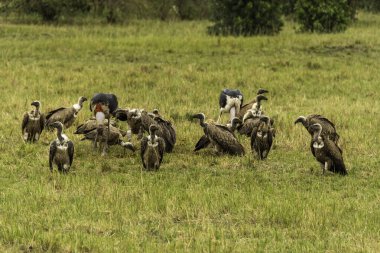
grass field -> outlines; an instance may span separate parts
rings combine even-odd
[[[380,104],[380,16],[360,13],[358,22],[344,33],[325,35],[296,33],[288,22],[280,35],[275,37],[223,38],[209,37],[205,33],[208,22],[165,23],[152,21],[131,22],[128,26],[53,26],[0,24],[0,98],[2,102],[0,128],[0,252],[30,251],[71,252],[279,252],[380,252],[380,160],[379,156]],[[74,104],[81,95],[90,98],[95,92],[111,92],[117,94],[121,107],[156,108],[176,125],[178,140],[173,153],[165,155],[160,171],[156,173],[143,173],[138,152],[124,154],[121,147],[112,147],[109,156],[103,157],[92,151],[90,143],[80,141],[80,136],[73,135],[75,126],[65,132],[74,141],[76,150],[72,171],[68,174],[50,173],[48,167],[48,143],[56,137],[53,133],[44,132],[41,141],[35,145],[23,144],[20,127],[23,113],[31,108],[30,103],[37,99],[41,101],[43,111]],[[188,114],[203,112],[211,119],[217,118],[219,91],[226,87],[241,89],[249,101],[260,86],[270,91],[264,105],[265,112],[275,119],[277,132],[274,148],[266,161],[257,161],[250,152],[244,157],[216,156],[211,149],[194,154],[191,149],[203,132],[197,121],[188,121]],[[310,136],[302,126],[292,124],[298,115],[321,113],[334,122],[341,137],[340,141],[349,175],[345,177],[330,174],[324,175],[309,150]],[[77,119],[76,125],[91,116],[87,103]],[[239,137],[249,152],[249,139]],[[123,130],[128,125],[121,123]]]

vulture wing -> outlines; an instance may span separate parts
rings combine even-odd
[[[143,166],[146,170],[146,165],[144,160],[144,156],[148,143],[148,139],[146,136],[142,138],[141,141],[141,150],[140,155],[143,165]]]
[[[72,141],[68,141],[67,144],[68,142],[68,151],[70,163],[70,167],[71,166],[73,161],[74,155],[74,145]]]
[[[194,151],[197,151],[202,149],[208,147],[209,144],[211,143],[209,138],[205,135],[203,135],[198,141],[195,146]]]
[[[29,118],[29,114],[26,112],[23,117],[22,126],[22,132],[23,132],[28,122]]]
[[[54,141],[50,144],[49,157],[49,167],[52,172],[53,169],[53,162],[57,149],[57,145],[56,141]]]

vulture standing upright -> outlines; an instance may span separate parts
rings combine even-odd
[[[78,103],[75,104],[71,107],[66,108],[64,107],[59,108],[54,110],[47,113],[46,118],[46,125],[48,129],[52,130],[49,126],[53,123],[57,121],[61,122],[66,130],[68,128],[74,123],[78,113],[82,108],[83,106],[83,102],[87,101],[87,98],[83,97],[78,98]]]
[[[311,114],[313,115],[308,115],[307,117],[303,116],[299,116],[294,123],[294,124],[301,123],[306,129],[310,134],[312,137],[314,133],[310,130],[310,126],[317,123],[321,125],[322,126],[322,130],[321,134],[327,137],[331,140],[337,144],[339,139],[339,136],[336,131],[335,125],[329,120],[323,116],[321,115],[315,114]]]
[[[222,113],[229,113],[230,115],[230,121],[238,114],[239,114],[241,106],[243,102],[243,94],[237,89],[238,90],[229,89],[225,89],[221,91],[219,98],[219,102],[220,110],[218,118],[217,123],[219,123],[221,119]]]
[[[94,138],[93,145],[95,150],[97,147],[98,137],[104,127],[104,120],[107,119],[107,126],[102,153],[103,157],[106,153],[108,148],[108,141],[110,134],[110,119],[118,107],[118,102],[117,98],[114,94],[98,93],[92,97],[90,104],[90,111],[93,112],[97,122],[97,132]]]
[[[38,101],[34,101],[30,104],[36,108],[30,112],[26,112],[24,115],[22,123],[22,132],[23,138],[25,142],[33,142],[38,141],[45,124],[45,119],[44,115],[40,112],[41,103]]]
[[[153,124],[149,127],[149,136],[147,137],[143,137],[141,141],[141,157],[144,169],[149,171],[152,170],[158,170],[162,161],[164,153],[165,148],[165,144],[164,140],[160,137],[156,135],[156,131],[159,129],[157,125]]]
[[[244,155],[245,151],[243,146],[239,143],[235,136],[228,127],[222,125],[210,123],[205,123],[205,115],[202,113],[193,115],[193,118],[197,118],[200,120],[200,124],[204,131],[205,137],[201,137],[201,140],[205,141],[209,140],[211,145],[216,148],[217,152],[221,152],[226,153],[233,155]],[[197,145],[201,143],[197,142],[196,149],[197,151]]]
[[[53,163],[57,165],[59,172],[68,172],[72,164],[74,155],[74,145],[72,141],[68,139],[68,138],[63,132],[63,124],[58,121],[53,123],[48,127],[57,128],[57,139],[51,142],[50,146],[49,159],[49,163],[50,171],[53,172]]]
[[[258,126],[253,128],[251,136],[251,149],[257,153],[258,157],[262,160],[266,159],[272,146],[273,140],[273,132],[274,130],[271,125],[271,121],[269,117],[267,116],[261,116],[260,118],[260,122]]]
[[[312,133],[313,138],[312,138],[310,147],[312,153],[321,165],[324,174],[326,170],[327,170],[344,175],[348,174],[343,160],[342,151],[333,140],[332,140],[325,135],[323,135],[323,127],[321,123],[316,123],[309,126],[308,131]]]
[[[257,97],[259,97],[257,96],[270,92],[264,89],[259,88],[256,94],[256,96],[253,100],[246,104],[242,105],[241,109],[240,107],[240,111],[237,115],[240,119],[244,119],[243,118],[247,111],[253,108],[255,104],[256,103],[258,102]]]

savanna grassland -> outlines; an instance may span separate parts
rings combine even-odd
[[[0,24],[0,117],[0,252],[30,251],[71,252],[206,252],[380,252],[380,160],[379,156],[380,64],[380,16],[360,13],[357,22],[344,33],[325,35],[296,33],[288,21],[279,36],[245,38],[229,37],[217,38],[206,35],[207,22],[174,22],[138,21],[125,26],[59,26]],[[80,141],[80,136],[73,135],[75,126],[66,130],[66,134],[74,141],[76,150],[72,171],[68,174],[50,173],[48,167],[49,142],[55,138],[55,133],[44,132],[39,144],[23,144],[20,127],[23,113],[31,108],[30,103],[36,99],[42,101],[42,111],[75,104],[79,96],[91,97],[95,92],[111,92],[117,94],[120,107],[156,108],[177,127],[178,141],[173,153],[165,155],[160,171],[156,173],[143,173],[139,153],[124,152],[121,147],[112,147],[106,158],[93,151],[89,142]],[[204,112],[209,119],[216,119],[218,112],[218,94],[225,87],[240,88],[248,101],[253,97],[258,87],[270,90],[264,105],[265,112],[275,119],[277,132],[274,148],[266,161],[257,161],[249,151],[245,157],[217,156],[211,149],[193,153],[192,148],[203,132],[197,121],[189,121],[189,114]],[[349,175],[345,177],[331,174],[323,175],[309,148],[310,136],[302,126],[292,124],[298,115],[323,114],[336,124]],[[77,118],[76,125],[91,116],[87,102]],[[250,150],[248,138],[239,137],[246,149]],[[126,123],[120,122],[122,128],[127,129]],[[134,137],[133,141],[138,147],[139,143]]]

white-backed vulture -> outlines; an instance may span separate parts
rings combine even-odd
[[[58,121],[53,123],[48,127],[57,128],[57,139],[51,142],[50,146],[49,159],[49,166],[51,173],[53,170],[53,164],[57,165],[58,171],[66,173],[70,170],[73,161],[74,155],[74,145],[72,141],[63,133],[63,124]]]
[[[260,118],[260,122],[258,126],[253,128],[251,136],[251,147],[252,151],[255,151],[259,158],[259,159],[263,160],[266,159],[269,153],[272,146],[273,140],[273,132],[274,130],[271,124],[270,118],[267,116],[261,116]]]
[[[245,151],[243,146],[239,143],[235,136],[228,127],[222,125],[210,123],[205,123],[205,115],[202,113],[193,115],[193,118],[197,118],[200,120],[200,124],[203,129],[205,135],[209,140],[211,145],[216,148],[217,152],[221,152],[226,153],[233,155],[244,155]]]
[[[163,157],[165,148],[165,141],[160,137],[156,135],[156,131],[159,129],[157,125],[152,124],[149,128],[149,136],[145,137],[142,138],[141,143],[141,152],[140,154],[142,161],[144,169],[150,171],[152,170],[157,171],[159,168],[162,162]]]
[[[96,139],[100,143],[100,147],[105,144],[106,140],[108,145],[119,145],[134,152],[136,150],[135,149],[132,143],[128,141],[127,142],[123,141],[123,137],[127,134],[127,132],[120,129],[111,125],[110,124],[110,128],[108,140],[107,139],[108,130],[108,126],[102,126],[99,128],[94,128],[91,130],[83,132],[84,136],[81,140],[89,140],[93,141]]]
[[[240,111],[237,115],[242,121],[243,119],[243,118],[247,111],[253,108],[256,102],[257,104],[258,100],[257,101],[258,95],[260,95],[270,92],[264,89],[259,88],[256,94],[255,98],[248,103],[241,106]],[[260,108],[261,110],[261,107]]]
[[[82,108],[83,106],[83,102],[87,101],[87,98],[83,97],[78,98],[78,103],[75,104],[71,107],[66,108],[64,107],[59,108],[51,111],[46,114],[46,125],[48,129],[52,130],[49,126],[53,123],[57,121],[61,122],[63,125],[65,129],[69,128],[74,122],[79,112]]]
[[[40,112],[41,105],[40,101],[34,101],[30,104],[35,107],[35,109],[25,113],[23,117],[22,126],[22,132],[23,138],[25,142],[34,142],[38,141],[42,132],[44,128],[45,123],[45,119],[44,115]]]
[[[320,164],[324,174],[326,170],[343,175],[347,175],[347,170],[343,160],[342,151],[337,145],[336,143],[324,135],[323,134],[323,127],[321,123],[316,123],[309,126],[308,131],[312,133],[313,137],[311,141],[310,147],[312,153]]]
[[[294,123],[294,124],[301,123],[306,129],[310,134],[312,137],[313,133],[314,132],[311,132],[309,127],[314,124],[319,124],[322,126],[322,130],[321,135],[325,136],[337,144],[339,139],[339,135],[336,131],[335,125],[329,120],[325,117],[321,115],[315,114],[311,114],[313,115],[308,115],[307,117],[303,116],[299,116]]]

